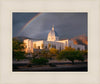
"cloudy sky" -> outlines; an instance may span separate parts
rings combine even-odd
[[[76,36],[83,35],[87,35],[87,13],[13,13],[13,37],[23,36],[32,38],[41,39],[46,39],[48,34],[52,27],[53,24],[55,28],[55,29],[58,34],[60,38],[60,39],[71,38],[72,38]]]

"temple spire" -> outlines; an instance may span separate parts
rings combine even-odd
[[[54,25],[52,25],[52,29],[48,34],[47,41],[58,41],[59,40],[59,36],[58,35],[54,29]]]
[[[52,30],[54,30],[54,25],[52,25]]]

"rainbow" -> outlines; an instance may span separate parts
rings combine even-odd
[[[39,16],[40,16],[41,13],[40,13],[35,16],[24,25],[18,34],[20,34],[29,24]]]

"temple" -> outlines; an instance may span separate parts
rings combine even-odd
[[[66,48],[64,47],[68,47],[75,48],[77,50],[85,50],[85,46],[83,45],[78,45],[77,43],[77,45],[73,43],[73,41],[68,39],[64,40],[59,40],[59,37],[57,33],[54,28],[54,26],[52,26],[52,28],[50,32],[48,34],[47,41],[43,40],[36,41],[28,39],[25,39],[24,42],[26,46],[25,51],[27,53],[32,53],[36,51],[37,50],[45,49],[56,48],[58,50],[62,50]]]

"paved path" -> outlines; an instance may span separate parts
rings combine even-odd
[[[37,66],[29,67],[19,67],[19,69],[14,69],[14,71],[87,71],[87,64],[73,64],[75,65],[69,64],[65,64],[63,65],[58,65],[55,67],[51,67],[48,65],[36,67]]]

